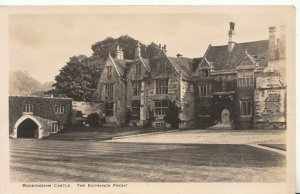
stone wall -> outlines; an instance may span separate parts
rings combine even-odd
[[[52,98],[40,97],[10,96],[9,99],[9,131],[12,132],[15,124],[18,119],[22,116],[24,112],[24,108],[25,104],[32,104],[33,108],[32,114],[43,118],[55,121],[58,121],[59,126],[63,127],[68,126],[71,124],[72,99],[66,98]],[[55,110],[55,106],[64,106],[64,113],[56,113]]]
[[[116,125],[123,125],[125,122],[125,112],[126,102],[125,100],[126,96],[126,92],[124,80],[122,80],[122,75],[119,75],[114,66],[111,60],[108,60],[102,72],[97,88],[97,94],[99,101],[103,102],[105,105],[105,102],[111,102],[113,103],[113,107],[114,113],[113,117],[108,117],[104,114],[102,116],[106,116],[106,124],[113,123]],[[113,97],[109,99],[105,96],[105,84],[113,84]],[[111,66],[112,67],[112,71],[111,76],[108,76],[107,66]],[[105,109],[104,107],[103,111],[105,114]]]
[[[194,86],[192,83],[185,81],[182,80],[180,86],[181,84],[181,91],[180,89],[181,95],[181,100],[180,98],[181,104],[181,112],[179,116],[179,117],[181,121],[179,127],[182,128],[190,128],[194,127],[195,109],[194,110],[195,105]]]
[[[255,93],[255,122],[275,122],[273,123],[280,122],[285,123],[286,121],[285,100],[285,89],[283,88],[281,89],[268,89],[256,90]]]
[[[286,88],[282,85],[280,81],[279,74],[274,72],[266,72],[260,76],[256,78],[257,86],[255,93],[255,111],[254,128],[285,128],[286,122]]]
[[[146,98],[147,114],[147,118],[149,118],[149,110],[155,112],[155,101],[162,100],[166,100],[175,101],[178,106],[180,107],[180,82],[181,78],[180,74],[177,73],[175,69],[165,56],[160,57],[162,58],[158,58],[150,61],[150,65],[152,70],[151,72],[148,80],[145,98]],[[168,79],[168,94],[156,94],[156,80],[159,79]],[[170,125],[165,123],[164,119],[164,115],[155,115],[155,119],[153,123],[152,122],[152,127],[156,127],[158,122],[158,124],[163,123],[167,126],[165,127],[170,127]],[[161,72],[157,66],[160,63],[166,63],[166,70],[165,72]]]
[[[139,100],[141,104],[140,109],[140,119],[138,119],[131,117],[129,124],[131,126],[137,125],[138,126],[142,126],[147,123],[145,123],[147,118],[146,117],[147,112],[146,114],[147,108],[146,110],[147,105],[145,102],[145,96],[144,94],[148,86],[147,81],[148,73],[144,65],[139,60],[132,63],[128,64],[128,69],[126,77],[126,103],[127,109],[132,110],[132,101],[135,100]],[[141,91],[140,95],[136,96],[133,95],[133,90],[132,86],[133,82],[140,82],[141,86]],[[136,65],[140,65],[140,73],[136,72]]]

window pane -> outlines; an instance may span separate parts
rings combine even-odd
[[[248,103],[247,101],[247,106],[248,110],[247,114],[250,115],[251,115],[252,111],[252,103],[250,100]]]
[[[165,80],[156,80],[156,93],[159,94],[167,94],[168,92],[168,80],[164,79]]]
[[[164,100],[163,102],[162,100],[162,107],[168,107],[168,101]]]

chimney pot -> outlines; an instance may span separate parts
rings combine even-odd
[[[118,59],[124,59],[123,56],[124,58],[124,54],[121,47],[121,50],[118,44],[117,46],[116,57]]]
[[[235,23],[234,22],[230,22],[229,24],[230,26],[230,30],[233,31],[234,31]]]
[[[163,53],[167,54],[165,53],[167,53],[166,46],[165,44],[162,48]]]

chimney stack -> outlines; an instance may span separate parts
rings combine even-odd
[[[234,32],[235,23],[234,22],[230,22],[229,25],[230,25],[230,29],[228,33],[229,38],[228,43],[228,52],[232,52],[234,46],[234,42],[232,36],[233,38]]]
[[[118,47],[120,46],[118,44],[116,54],[116,59],[122,59],[123,61],[124,57],[123,59],[124,56],[124,52],[123,54],[122,48]]]
[[[279,59],[285,59],[286,55],[286,39],[285,35],[286,33],[286,26],[280,26],[280,34],[279,49]]]
[[[138,40],[137,45],[135,51],[135,58],[137,58],[141,57],[141,50],[139,41]]]
[[[270,27],[269,28],[269,60],[275,60],[276,43],[276,27],[272,26]]]
[[[167,51],[166,46],[165,44],[162,48],[162,52],[165,54],[167,54]]]

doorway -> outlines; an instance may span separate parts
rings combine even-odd
[[[221,113],[221,124],[226,125],[230,125],[230,111],[226,108],[222,110]]]

